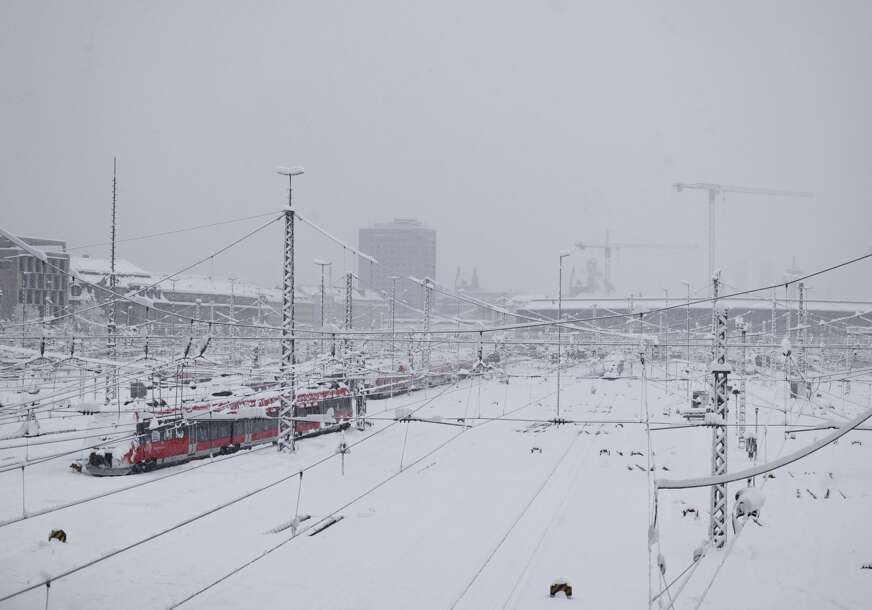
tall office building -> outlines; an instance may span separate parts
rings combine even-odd
[[[435,280],[436,266],[436,231],[426,227],[420,222],[414,219],[399,218],[387,223],[379,223],[372,227],[359,230],[359,249],[379,260],[378,266],[360,258],[358,273],[362,287],[390,294],[392,287],[391,276],[399,276],[398,286],[398,299],[405,300],[414,307],[421,308],[423,303],[423,295],[420,288],[406,279],[410,276],[422,279],[428,277]]]

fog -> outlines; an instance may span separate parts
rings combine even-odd
[[[360,227],[398,217],[416,217],[438,231],[438,281],[451,286],[458,266],[466,278],[475,266],[483,288],[555,293],[559,251],[581,241],[642,242],[698,245],[695,250],[623,250],[614,264],[617,293],[684,294],[683,279],[701,290],[706,279],[707,199],[704,191],[675,192],[673,182],[703,182],[809,191],[813,199],[730,194],[718,204],[718,264],[728,285],[743,288],[777,280],[793,260],[806,272],[864,254],[872,245],[869,193],[872,189],[871,3],[864,2],[359,2],[7,2],[0,3],[0,225],[19,234],[66,239],[71,247],[108,240],[113,156],[118,157],[120,239],[278,210],[287,202],[287,180],[274,172],[277,165],[302,165],[307,172],[295,181],[294,201],[300,212],[353,245]],[[173,271],[207,255],[265,221],[256,219],[210,229],[120,244],[119,255],[146,269]],[[281,277],[281,230],[278,223],[196,271],[276,285]],[[351,256],[301,225],[297,254],[303,281],[315,282],[314,257],[333,261],[335,273],[356,268]],[[869,261],[813,281],[813,297],[870,297]],[[601,253],[575,250],[565,264],[582,274],[587,258]],[[108,246],[76,250],[107,257]]]

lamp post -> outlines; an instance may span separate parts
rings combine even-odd
[[[570,250],[562,250],[559,255],[559,275],[558,298],[558,317],[557,332],[558,336],[557,355],[557,387],[556,402],[557,418],[560,419],[560,386],[561,364],[562,344],[561,340],[562,334],[562,286],[563,264],[563,259],[570,255]]]
[[[282,432],[288,431],[289,449],[295,451],[294,427],[295,373],[294,368],[295,364],[294,275],[294,225],[295,215],[292,202],[292,177],[302,175],[305,171],[300,167],[276,169],[278,174],[287,176],[289,181],[288,206],[285,211],[285,227],[283,253],[282,314],[280,374],[282,383],[281,406],[277,421],[279,436],[277,445],[280,451],[286,444],[281,437]],[[288,425],[282,426],[282,416],[291,418]]]

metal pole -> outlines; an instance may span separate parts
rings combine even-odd
[[[400,276],[391,276],[392,283],[391,304],[391,375],[389,383],[390,383],[390,397],[393,398],[394,380],[393,374],[395,369],[396,349],[396,313],[397,291],[397,283]]]
[[[806,288],[804,282],[798,283],[798,323],[799,327],[798,340],[800,346],[799,355],[799,369],[800,375],[804,378],[807,371],[807,354],[806,350],[807,328],[807,315]]]
[[[228,334],[232,337],[235,333],[236,329],[235,325],[236,321],[235,316],[235,278],[230,278],[231,288],[231,292],[229,306],[229,314],[231,325],[228,329]]]
[[[426,370],[430,365],[430,352],[431,348],[430,339],[430,329],[432,310],[432,280],[428,277],[423,279],[424,297],[424,321],[423,319],[425,344],[422,353],[422,368]]]
[[[714,315],[713,336],[713,344],[714,360],[712,370],[713,374],[712,399],[712,418],[711,423],[713,427],[712,448],[712,475],[726,474],[727,465],[727,441],[726,424],[727,381],[730,368],[726,360],[726,335],[727,313],[725,309],[717,309]],[[726,521],[727,509],[726,484],[720,484],[711,486],[711,499],[710,512],[711,516],[710,531],[711,540],[715,547],[722,548],[725,544],[727,533]],[[716,275],[713,279],[713,307],[717,308],[717,300],[719,279]]]
[[[713,277],[715,273],[716,259],[716,199],[718,192],[716,188],[708,188],[709,202],[709,247],[708,256],[709,278]]]
[[[345,322],[344,326],[347,331],[352,330],[352,318],[353,280],[355,276],[351,271],[346,274],[345,297]],[[351,341],[349,337],[346,337],[344,341],[344,349],[346,361],[350,360],[351,345]]]
[[[743,321],[737,325],[741,333],[742,345],[740,368],[741,379],[740,377],[739,399],[737,409],[737,422],[738,448],[745,448],[746,396],[746,386],[747,356],[746,341],[748,324]]]
[[[773,289],[772,294],[772,304],[770,328],[771,336],[771,344],[775,345],[778,343],[777,336],[777,293],[776,289]],[[770,367],[774,378],[777,370],[777,358],[774,358],[772,352],[770,352]]]
[[[691,291],[691,287],[690,282],[684,282],[687,287],[686,327],[686,341],[687,345],[686,350],[686,367],[687,381],[686,385],[687,389],[687,400],[689,405],[691,396],[690,383],[690,362],[691,358],[690,333],[690,313]]]
[[[668,343],[669,323],[667,317],[666,324],[665,333],[664,335],[663,322],[663,311],[660,312],[661,320],[661,333],[663,337],[663,342],[665,354],[665,390],[668,395],[669,389],[669,352]],[[668,289],[664,289],[665,299],[665,308],[669,308],[669,294]]]
[[[115,271],[116,255],[116,214],[117,192],[117,158],[113,158],[112,204],[111,217],[111,237],[109,282],[110,294],[110,305],[108,315],[108,340],[107,345],[109,358],[112,362],[109,368],[109,377],[107,381],[105,400],[106,406],[116,400],[117,388],[117,369],[114,363],[117,357],[116,324],[117,309],[115,289],[117,284]],[[118,406],[120,418],[120,401]]]
[[[558,316],[557,333],[558,337],[557,354],[557,382],[556,405],[557,418],[560,419],[560,393],[561,371],[562,341],[562,286],[563,260],[569,253],[562,253],[559,257],[559,275],[558,298]]]
[[[295,220],[292,197],[292,176],[303,174],[302,168],[294,170],[278,171],[287,176],[289,181],[288,206],[285,212],[285,223],[283,259],[282,310],[280,376],[282,383],[280,410],[277,420],[279,436],[276,441],[280,451],[287,445],[292,453],[295,449],[294,427],[295,401],[295,296],[294,232]],[[287,433],[287,440],[281,437]]]
[[[321,327],[320,348],[321,353],[323,356],[325,349],[325,338],[324,334],[325,322],[325,268],[333,263],[316,260],[313,263],[321,267],[320,301],[320,323]]]

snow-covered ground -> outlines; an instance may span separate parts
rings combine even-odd
[[[290,479],[51,584],[49,608],[165,608],[177,603],[283,541],[288,542],[184,604],[183,608],[279,607],[284,608],[645,608],[648,594],[648,459],[654,460],[653,476],[673,479],[710,474],[711,428],[652,431],[653,456],[648,455],[639,379],[593,380],[580,365],[562,374],[561,418],[592,422],[552,426],[534,421],[554,418],[556,379],[539,368],[540,378],[512,377],[509,384],[481,378],[368,404],[373,427],[344,436],[352,447],[341,472],[337,434],[301,441],[295,454],[280,454],[272,447],[139,475],[97,478],[75,473],[67,466],[77,454],[26,468],[24,484],[27,511],[34,511],[152,479],[161,480],[83,504],[0,527],[0,597],[106,555],[283,478]],[[725,549],[708,549],[682,590],[683,579],[661,598],[665,607],[693,608],[708,588],[702,608],[865,608],[872,592],[872,571],[860,567],[872,561],[872,439],[858,431],[759,482],[767,498],[758,525],[750,521],[737,539],[731,528]],[[709,489],[658,492],[660,544],[669,583],[691,564],[693,552],[707,538]],[[686,385],[652,380],[647,383],[649,417],[658,424],[683,422],[675,408],[686,408]],[[749,427],[753,427],[753,405],[760,406],[759,423],[783,424],[782,385],[760,381],[749,384]],[[785,439],[782,426],[759,431],[761,461],[798,449],[827,432],[807,432]],[[0,473],[0,522],[21,517],[21,469]],[[311,515],[294,538],[291,529],[270,533],[294,517],[300,481],[293,474],[330,456],[303,476],[299,514]],[[44,587],[0,603],[0,608],[44,608],[46,591]],[[820,411],[801,401],[790,401],[791,422],[820,423]],[[396,408],[452,424],[462,417],[468,426],[392,422]],[[84,440],[38,445],[27,447],[29,458],[80,448]],[[0,441],[0,469],[24,457],[20,440]],[[749,465],[730,427],[729,472]],[[82,428],[91,418],[41,420],[41,430]],[[561,578],[573,586],[573,600],[548,597],[548,585]],[[312,526],[334,513],[343,519],[314,536]],[[67,544],[46,540],[54,527],[66,530]],[[729,505],[745,482],[728,485]],[[14,429],[10,423],[0,427],[0,435]],[[510,372],[529,374],[528,366]],[[655,595],[662,583],[654,578]]]

